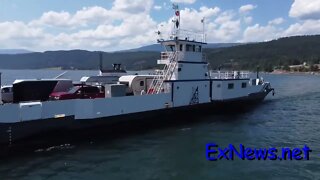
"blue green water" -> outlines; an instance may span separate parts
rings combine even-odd
[[[139,179],[267,179],[320,179],[320,77],[305,75],[264,75],[264,79],[270,81],[276,90],[275,97],[269,96],[261,105],[250,111],[242,114],[214,115],[198,118],[196,123],[182,124],[165,128],[156,129],[148,132],[125,136],[112,140],[84,142],[76,145],[72,144],[60,148],[50,149],[46,151],[36,152],[17,158],[0,163],[0,179]],[[215,162],[206,161],[205,149],[208,142],[214,142],[224,147],[230,144],[261,148],[274,147],[280,148],[285,147],[302,147],[306,144],[313,150],[309,161],[304,160],[300,161],[245,161],[237,159],[233,161],[222,160]]]

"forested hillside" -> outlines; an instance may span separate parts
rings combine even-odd
[[[237,45],[230,47],[206,48],[205,51],[208,60],[212,69],[216,69],[222,66],[228,66],[234,68],[241,69],[254,70],[258,65],[262,70],[271,71],[276,67],[284,68],[290,65],[302,64],[304,61],[311,65],[319,63],[320,59],[320,35],[315,35],[313,36],[303,36],[283,38],[268,42],[254,43],[241,45]],[[93,52],[81,50],[73,50],[71,51],[49,51],[42,53],[12,54],[0,54],[0,69],[30,69],[49,68],[60,67],[64,69],[98,69],[99,65],[99,52]],[[122,63],[124,67],[129,70],[137,70],[154,68],[157,66],[156,61],[160,56],[159,52],[149,51],[151,50],[141,51],[144,48],[139,48],[139,51],[124,51],[112,53],[103,52],[104,64],[105,67],[111,67],[111,63]]]
[[[251,70],[256,69],[257,66],[260,66],[262,70],[269,71],[276,67],[281,68],[281,67],[285,68],[289,65],[294,65],[301,64],[306,61],[310,65],[319,63],[320,59],[320,35],[316,35],[314,36],[302,36],[283,38],[267,42],[255,43],[231,47],[230,48],[208,49],[206,50],[207,56],[212,68],[216,68],[223,64],[228,64],[232,63],[238,65],[238,68]]]

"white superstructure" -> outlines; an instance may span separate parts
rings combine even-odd
[[[164,65],[163,70],[157,71],[155,75],[145,76],[126,76],[120,77],[120,84],[127,84],[127,96],[93,99],[76,99],[57,101],[35,102],[24,102],[13,104],[7,104],[0,106],[0,140],[5,141],[8,135],[6,132],[10,128],[11,135],[15,131],[13,127],[23,128],[21,122],[30,122],[34,123],[38,121],[48,120],[63,122],[67,116],[74,121],[82,121],[99,120],[107,122],[109,118],[120,117],[133,115],[148,112],[155,112],[185,108],[191,108],[204,105],[212,105],[215,109],[221,103],[239,102],[243,103],[261,101],[269,92],[273,90],[268,82],[265,82],[260,79],[251,79],[247,73],[235,72],[218,72],[218,74],[210,73],[206,59],[203,53],[203,46],[205,43],[205,35],[192,35],[189,31],[186,35],[180,28],[180,14],[179,9],[175,6],[174,28],[171,37],[167,40],[157,40],[167,49],[161,53],[161,57],[158,63]],[[35,129],[32,133],[38,132]]]

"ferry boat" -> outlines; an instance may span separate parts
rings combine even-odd
[[[105,85],[105,98],[89,99],[74,99],[64,100],[20,102],[0,105],[0,143],[2,147],[10,145],[31,137],[36,137],[51,132],[65,132],[115,123],[122,121],[131,122],[137,119],[148,119],[152,121],[152,117],[161,117],[165,119],[167,115],[176,114],[178,119],[182,114],[193,113],[198,113],[201,111],[213,112],[217,109],[226,108],[230,109],[258,103],[262,101],[272,90],[270,83],[258,78],[250,78],[247,73],[237,72],[225,72],[211,73],[208,67],[208,63],[203,53],[203,47],[206,43],[204,34],[191,33],[189,32],[185,33],[180,27],[180,16],[179,9],[175,6],[175,14],[173,18],[174,27],[171,35],[167,40],[161,39],[157,40],[165,47],[165,51],[161,53],[161,58],[157,63],[163,65],[163,70],[157,71],[155,75],[151,76],[134,77],[134,76],[120,78],[123,83]],[[128,94],[128,88],[136,87],[139,89],[140,85],[140,93],[135,89]],[[138,83],[133,86],[132,83]]]

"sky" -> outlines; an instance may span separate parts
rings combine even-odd
[[[320,34],[320,0],[76,0],[0,0],[0,49],[27,49],[33,51],[60,50],[80,49],[91,50],[114,51],[135,48],[156,43],[158,37],[156,32],[161,31],[163,35],[169,35],[173,16],[172,3],[179,4],[181,18],[181,28],[192,31],[202,31],[201,19],[205,17],[205,29],[207,36],[207,42],[212,43],[255,42],[267,41],[288,36]]]

